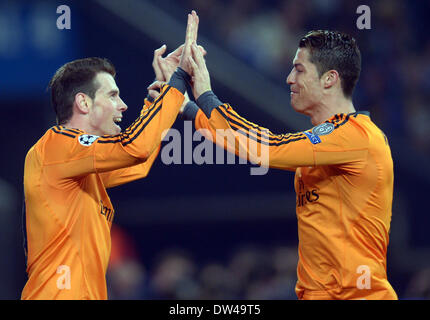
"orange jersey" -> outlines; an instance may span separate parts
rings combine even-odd
[[[26,214],[25,218],[27,239],[27,266],[28,280],[22,292],[21,299],[107,299],[106,281],[105,277],[111,250],[110,230],[115,211],[105,189],[144,177],[147,175],[159,151],[163,131],[170,128],[176,119],[180,107],[184,98],[183,94],[174,87],[163,85],[161,94],[152,104],[146,103],[136,121],[119,135],[97,137],[76,129],[72,129],[61,126],[52,127],[44,135],[28,152],[25,160],[24,183]]]
[[[228,138],[221,139],[216,143],[240,155],[242,150],[246,150],[247,159],[259,159],[254,152],[268,152],[267,160],[264,164],[270,167],[295,171],[296,209],[299,239],[296,293],[300,299],[398,299],[387,279],[386,266],[386,258],[390,227],[393,191],[393,165],[390,148],[386,137],[380,129],[372,122],[368,113],[337,114],[324,123],[304,132],[291,133],[278,135],[247,120],[237,114],[230,105],[221,103],[215,107],[205,108],[194,113],[196,129],[210,129],[211,136],[203,132],[208,138],[216,136],[216,129],[230,130],[235,138],[233,143]],[[254,151],[250,147],[253,143],[258,145]]]

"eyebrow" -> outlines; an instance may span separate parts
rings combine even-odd
[[[119,89],[113,89],[109,91],[108,94],[109,95],[114,94],[118,94],[118,96],[120,92]]]
[[[294,63],[293,66],[297,68],[299,66],[304,67],[304,65],[300,63]]]

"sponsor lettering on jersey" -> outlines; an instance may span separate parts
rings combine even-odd
[[[319,197],[318,190],[316,189],[309,190],[305,189],[305,186],[302,180],[298,180],[299,185],[299,189],[297,191],[297,198],[296,203],[297,207],[300,207],[306,205],[307,203],[311,203],[319,200]]]
[[[112,222],[113,220],[114,213],[114,209],[104,206],[103,202],[104,201],[100,200],[100,215],[101,213],[105,217],[107,221]]]

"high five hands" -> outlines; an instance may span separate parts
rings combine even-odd
[[[161,87],[162,83],[169,81],[172,75],[178,66],[192,76],[192,84],[193,93],[196,99],[204,92],[210,90],[210,81],[209,74],[207,70],[204,58],[207,52],[204,48],[196,44],[198,30],[199,18],[194,10],[188,15],[187,26],[185,39],[185,43],[180,46],[163,59],[162,55],[166,52],[166,44],[154,51],[152,66],[154,70],[157,81],[152,84],[148,89],[148,93],[152,98],[156,98],[160,93],[156,90]]]

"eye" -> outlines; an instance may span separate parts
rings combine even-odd
[[[296,71],[296,72],[300,73],[304,71],[303,68],[303,66],[299,64],[295,64],[294,67],[294,68]]]

